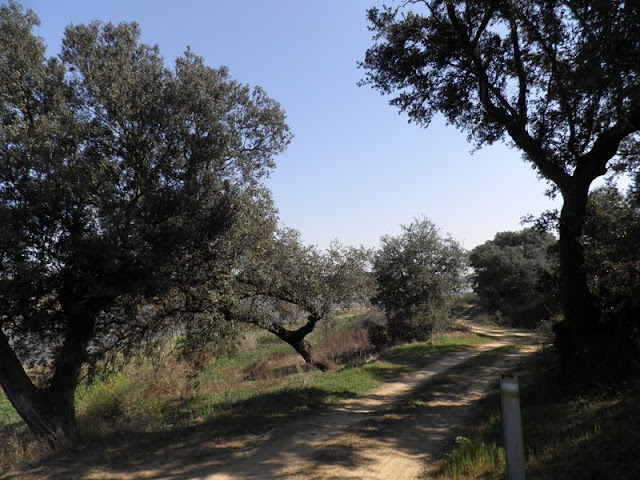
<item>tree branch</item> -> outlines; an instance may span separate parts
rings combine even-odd
[[[566,118],[569,129],[569,138],[567,142],[568,149],[571,151],[575,143],[576,136],[575,125],[575,114],[569,100],[569,96],[566,90],[564,82],[560,80],[562,77],[559,68],[555,45],[549,45],[536,27],[526,15],[522,15],[520,18],[527,28],[529,33],[539,42],[540,46],[551,62],[551,78],[555,79],[552,85],[557,89],[559,101],[559,105]]]
[[[522,56],[518,38],[517,24],[512,16],[509,17],[510,29],[510,35],[513,47],[514,64],[518,78],[518,107],[517,107],[520,124],[525,127],[527,120],[527,80],[522,61]]]
[[[574,177],[581,179],[583,181],[590,182],[594,179],[606,173],[608,161],[616,155],[621,142],[624,138],[640,129],[640,105],[635,105],[630,111],[628,115],[619,120],[616,124],[599,135],[590,151],[578,159]]]
[[[471,41],[471,46],[475,49],[491,18],[494,12],[494,7],[489,7],[485,12],[480,25],[474,37]]]
[[[522,124],[515,109],[510,106],[498,88],[490,82],[485,66],[476,49],[472,48],[471,44],[464,31],[456,14],[452,0],[447,0],[447,10],[450,21],[457,30],[466,51],[473,63],[478,82],[479,98],[486,112],[498,122],[504,125],[513,141],[526,153],[539,169],[542,174],[562,188],[566,183],[568,175],[563,169],[552,161],[549,153],[533,138],[529,134],[526,129],[526,124]],[[501,103],[509,105],[508,112],[494,104],[490,97],[489,92],[495,95]]]

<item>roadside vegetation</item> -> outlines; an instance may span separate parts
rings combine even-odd
[[[421,13],[407,12],[415,2],[368,11],[375,40],[363,63],[366,83],[395,98],[390,102],[425,127],[438,112],[480,146],[508,138],[564,201],[562,209],[532,220],[534,228],[498,234],[469,253],[427,218],[416,219],[396,236],[384,235],[377,250],[332,243],[325,251],[303,243],[300,232],[282,225],[265,180],[292,139],[284,110],[259,87],[249,87],[232,78],[225,67],[211,68],[189,49],[168,69],[158,48],[143,44],[136,23],[72,25],[66,29],[59,56],[47,57],[44,41],[35,34],[38,16],[11,0],[0,6],[0,97],[0,431],[0,470],[46,458],[47,452],[140,441],[161,442],[165,435],[191,434],[199,428],[218,438],[259,435],[273,425],[372,390],[383,381],[451,352],[486,340],[451,327],[451,311],[483,321],[543,329],[555,347],[522,368],[523,406],[530,478],[637,478],[640,347],[640,81],[638,63],[640,27],[637,7],[624,2],[549,4],[531,1],[514,10],[510,3],[429,0]],[[489,396],[477,426],[460,437],[439,473],[443,478],[497,478],[504,473],[496,398]],[[626,172],[632,184],[625,194],[611,185],[590,191],[593,180]],[[470,277],[475,294],[461,296]],[[585,64],[603,67],[585,76]],[[490,353],[475,362],[491,361]]]
[[[585,479],[634,479],[640,477],[640,461],[638,457],[638,432],[640,428],[640,386],[637,381],[624,383],[617,388],[561,382],[554,374],[551,351],[542,351],[524,360],[517,369],[521,387],[522,422],[526,461],[526,478],[534,480],[566,478]],[[456,479],[504,479],[506,465],[503,444],[499,389],[497,385],[491,394],[481,400],[468,427],[458,434],[453,447],[440,463],[427,469],[423,478]]]
[[[176,357],[175,351],[168,347],[158,357],[133,359],[117,371],[89,384],[83,381],[77,392],[76,399],[80,439],[75,449],[105,450],[126,440],[144,450],[147,436],[168,432],[183,435],[191,429],[206,427],[209,436],[226,439],[259,434],[287,419],[289,421],[345,399],[364,394],[400,374],[426,365],[442,355],[490,341],[459,328],[444,330],[429,341],[398,345],[377,354],[367,339],[365,325],[381,312],[374,310],[358,310],[337,313],[326,331],[318,330],[312,339],[325,354],[337,362],[344,362],[343,368],[330,372],[322,372],[307,365],[293,349],[268,332],[255,329],[246,332],[235,355],[208,359],[201,370],[194,371],[192,365]],[[48,460],[51,446],[31,434],[4,396],[0,396],[0,428],[4,441],[0,447],[0,471],[6,472],[14,468]],[[56,455],[65,454],[66,448],[59,446]]]

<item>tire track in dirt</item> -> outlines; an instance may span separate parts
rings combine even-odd
[[[141,454],[123,461],[120,453],[115,453],[114,462],[105,469],[99,466],[105,461],[99,456],[97,470],[91,467],[86,456],[65,460],[64,464],[29,470],[7,477],[15,480],[32,479],[65,480],[72,479],[169,480],[312,479],[321,480],[362,479],[404,480],[418,478],[427,462],[438,458],[464,424],[477,401],[484,396],[494,381],[521,357],[534,350],[535,339],[531,333],[512,329],[478,326],[470,322],[458,321],[477,334],[494,339],[491,343],[449,354],[423,368],[405,374],[365,396],[348,400],[319,414],[279,426],[265,434],[244,436],[235,440],[208,438],[205,432],[183,439],[179,438],[154,452]],[[497,357],[492,361],[463,368],[463,363],[481,354],[507,345],[518,345],[518,352]],[[415,389],[426,389],[428,394],[420,396],[420,404],[411,408],[403,408]]]

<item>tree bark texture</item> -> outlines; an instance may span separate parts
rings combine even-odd
[[[588,186],[581,188],[564,189],[563,193],[564,201],[560,217],[560,237],[559,241],[560,253],[560,286],[563,304],[564,324],[558,328],[556,342],[561,355],[565,359],[571,359],[578,360],[588,355],[594,340],[600,316],[594,296],[589,287],[586,266],[584,247],[584,229],[588,196]]]

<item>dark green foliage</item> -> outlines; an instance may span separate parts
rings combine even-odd
[[[625,196],[615,189],[604,187],[591,193],[587,210],[587,220],[585,228],[585,238],[588,270],[598,298],[603,305],[605,311],[616,311],[628,307],[638,308],[640,299],[640,205],[632,194]]]
[[[225,68],[211,69],[189,50],[176,61],[174,70],[166,68],[157,48],[140,43],[137,24],[92,24],[67,27],[60,57],[45,58],[44,43],[31,32],[38,21],[34,14],[11,2],[0,7],[0,312],[0,382],[11,402],[35,432],[48,435],[58,428],[69,434],[75,429],[73,395],[83,363],[126,348],[148,336],[162,319],[191,320],[198,303],[191,287],[223,292],[229,269],[224,247],[225,235],[240,218],[243,206],[261,195],[261,179],[274,166],[273,157],[282,151],[291,138],[280,107],[259,88],[252,89],[231,79]],[[44,388],[34,386],[23,370],[23,363],[51,361],[53,374]]]
[[[379,351],[383,350],[393,344],[393,340],[390,335],[386,322],[384,324],[380,323],[369,322],[365,324],[365,325],[369,341],[374,348]]]
[[[621,357],[622,362],[637,363],[640,357],[640,206],[632,189],[626,197],[613,188],[604,187],[591,193],[587,210],[587,220],[585,228],[586,256],[589,277],[603,314],[603,321],[610,335],[601,337],[602,342],[613,342],[611,355]],[[633,366],[628,363],[625,368]]]
[[[429,219],[422,219],[402,227],[403,233],[397,237],[385,236],[381,238],[382,245],[374,259],[374,273],[378,286],[378,291],[374,301],[386,310],[388,334],[392,342],[401,342],[415,340],[425,340],[436,330],[444,326],[449,319],[453,296],[460,286],[466,263],[466,259],[463,250],[458,243],[449,237],[442,236],[436,226]]]
[[[535,327],[541,320],[547,320],[560,310],[557,298],[557,262],[556,239],[550,234],[530,229],[526,229],[519,232],[503,232],[496,234],[495,238],[473,249],[470,254],[470,263],[474,270],[474,289],[485,307],[503,314],[513,326]]]
[[[443,115],[449,123],[466,132],[473,143],[480,146],[507,138],[524,153],[524,157],[564,200],[559,219],[560,290],[565,323],[557,332],[556,344],[565,366],[599,362],[596,346],[600,335],[600,309],[588,282],[583,243],[586,205],[590,184],[611,169],[622,157],[637,158],[640,122],[640,5],[636,2],[609,1],[591,2],[580,0],[561,2],[534,0],[511,1],[449,0],[410,0],[396,7],[373,8],[368,12],[375,43],[367,52],[362,66],[367,70],[364,82],[393,97],[389,102],[408,114],[411,120],[426,126],[437,113]]]
[[[637,197],[637,183],[631,185],[627,193],[623,194],[616,188],[610,185],[599,188],[590,193],[586,211],[585,241],[586,270],[596,303],[601,313],[597,348],[601,349],[602,362],[597,368],[602,376],[612,379],[618,374],[624,375],[637,366],[640,352],[640,330],[638,320],[640,316],[640,207]],[[557,210],[543,213],[542,219],[535,219],[536,228],[551,230],[558,227],[552,219],[557,218]],[[592,368],[586,373],[593,379],[596,375],[596,368]]]

